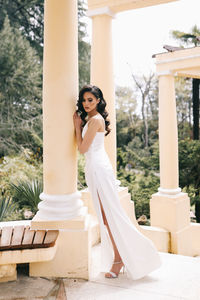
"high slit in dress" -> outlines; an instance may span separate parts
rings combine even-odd
[[[111,268],[113,261],[113,247],[106,227],[104,224],[99,199],[99,197],[108,223],[116,245],[126,269],[128,277],[134,280],[141,278],[158,268],[161,264],[160,257],[152,241],[143,235],[134,225],[130,220],[121,206],[117,190],[117,182],[109,159],[104,147],[104,140],[105,132],[97,132],[88,150],[85,154],[86,161],[85,170],[85,176],[87,185],[92,196],[94,206],[100,224],[101,238],[101,261],[102,271],[107,271]],[[83,138],[88,128],[88,121],[84,127],[82,133]],[[92,118],[100,118],[104,120],[99,113]]]

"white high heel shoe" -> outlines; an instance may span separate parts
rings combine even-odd
[[[120,269],[118,274],[117,274],[114,272],[110,271],[105,274],[105,277],[108,278],[117,278],[119,274],[121,269]],[[124,262],[120,261],[119,262],[115,262],[112,264],[119,264]],[[125,267],[123,264],[122,269],[123,275],[124,273]],[[112,276],[106,276],[106,274],[110,274]]]

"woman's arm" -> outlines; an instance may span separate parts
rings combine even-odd
[[[88,151],[89,148],[96,134],[96,133],[100,128],[102,124],[101,125],[101,120],[92,118],[89,122],[88,125],[88,130],[87,130],[85,135],[83,139],[82,136],[82,121],[80,117],[76,114],[75,116],[74,114],[74,123],[76,135],[76,139],[79,152],[83,154]]]

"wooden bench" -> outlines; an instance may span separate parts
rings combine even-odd
[[[16,265],[18,264],[40,262],[51,261],[54,257],[56,252],[57,246],[56,241],[59,234],[59,230],[32,230],[30,226],[30,221],[15,221],[11,222],[0,222],[0,282],[16,280],[17,278]]]
[[[0,226],[0,251],[11,250],[17,250],[39,248],[46,248],[54,246],[55,243],[58,236],[59,232],[58,230],[31,230],[29,226],[26,226],[20,225],[15,227],[9,226],[1,228]]]

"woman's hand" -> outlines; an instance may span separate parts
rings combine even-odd
[[[82,120],[80,116],[79,116],[77,112],[75,112],[73,116],[73,120],[75,129],[81,129],[82,125]]]

